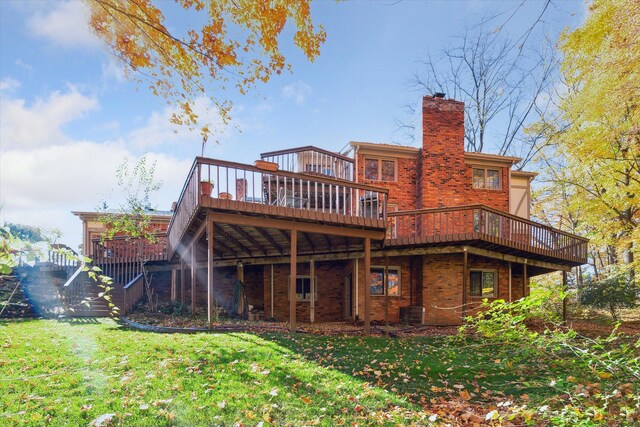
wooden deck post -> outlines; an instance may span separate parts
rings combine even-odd
[[[467,285],[468,275],[469,277],[468,268],[468,252],[465,246],[463,256],[463,279],[462,283],[463,283],[462,295],[461,318],[462,322],[464,323],[466,312],[466,305]]]
[[[185,262],[181,260],[180,273],[180,301],[183,306],[184,306],[185,302],[186,284],[185,285],[186,277],[186,271],[184,263]]]
[[[563,292],[562,307],[562,314],[563,322],[566,322],[567,318],[567,295],[566,297],[567,289],[567,272],[563,270],[562,275],[562,288]]]
[[[512,264],[510,260],[508,263],[508,301],[511,302],[512,302]]]
[[[172,269],[171,272],[171,301],[174,302],[177,300],[177,273],[176,269]]]
[[[383,273],[383,289],[385,296],[385,325],[388,326],[389,320],[389,300],[388,277],[389,263],[388,256],[385,256],[385,265]]]
[[[194,242],[191,247],[191,305],[191,314],[193,315],[195,314],[196,294],[195,295],[196,289],[196,243]]]
[[[271,319],[275,318],[274,317],[274,266],[272,263],[270,266],[270,297]]]
[[[236,279],[244,284],[244,265],[240,262],[239,261],[236,265]]]
[[[296,290],[297,268],[297,230],[293,229],[291,232],[290,255],[290,277],[289,290],[290,312],[290,332],[295,332],[296,326],[296,309],[297,295]]]
[[[207,219],[206,233],[207,243],[207,302],[208,324],[210,328],[215,317],[214,310],[214,288],[213,290],[214,274],[213,258],[214,254],[214,224],[212,220]]]
[[[527,264],[525,259],[525,263],[523,265],[523,276],[522,295],[523,297],[527,296],[526,293],[527,272]]]
[[[364,247],[365,251],[364,264],[364,285],[365,291],[364,312],[364,318],[365,334],[369,335],[371,330],[370,325],[370,310],[371,306],[370,295],[370,279],[371,269],[370,248],[371,244],[370,242],[370,238],[365,238]]]
[[[315,262],[313,258],[310,261],[310,318],[311,323],[315,322],[315,289],[316,285],[315,280]]]

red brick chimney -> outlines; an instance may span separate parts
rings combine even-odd
[[[466,203],[467,184],[466,169],[464,158],[464,103],[459,101],[444,98],[444,94],[438,94],[422,98],[422,150],[419,168],[420,179],[418,179],[418,208],[434,208],[438,207],[462,205]]]

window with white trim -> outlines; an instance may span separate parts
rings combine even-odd
[[[472,185],[474,189],[488,189],[497,190],[501,189],[500,170],[496,169],[480,168],[474,167],[472,170]]]
[[[498,276],[496,270],[470,270],[469,291],[470,296],[475,297],[495,297],[497,292],[498,283],[497,282]]]
[[[372,266],[370,272],[370,292],[371,296],[401,296],[401,268],[398,266],[388,267],[387,272],[387,281],[385,285],[384,280],[385,266]]]
[[[396,181],[396,161],[393,159],[382,159],[365,157],[364,162],[364,176],[365,180],[390,182],[391,181]]]

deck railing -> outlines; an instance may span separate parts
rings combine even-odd
[[[92,240],[94,257],[92,262],[101,268],[103,274],[112,278],[115,282],[124,284],[128,283],[141,273],[141,263],[145,262],[162,261],[167,259],[167,236],[163,233],[153,235],[156,239],[152,242],[146,239],[138,238],[130,238],[123,236],[117,236],[111,239],[103,241],[96,239]]]
[[[137,303],[143,298],[144,294],[144,274],[140,273],[127,283],[123,288],[123,306],[121,310],[121,314],[124,315],[128,314],[135,305]]]
[[[395,212],[389,212],[387,220],[388,225],[387,234],[388,244],[434,243],[473,240],[482,240],[513,248],[576,262],[586,262],[588,239],[571,234],[482,205],[470,205],[455,207]]]
[[[47,260],[50,265],[59,267],[62,269],[73,268],[77,267],[80,262],[78,258],[78,254],[72,249],[66,245],[62,244],[51,244],[48,250]]]
[[[84,288],[86,281],[87,274],[85,270],[85,262],[80,262],[75,271],[69,278],[62,288],[60,295],[66,312],[73,312],[75,309],[77,304],[81,304],[82,298],[84,294]]]
[[[276,151],[262,154],[261,159],[278,164],[280,170],[298,173],[303,173],[317,175],[322,175],[343,180],[353,180],[354,160],[348,157],[312,146],[305,146],[292,149]]]
[[[210,198],[254,204],[267,205],[333,214],[380,219],[386,219],[387,189],[321,176],[302,174],[279,170],[272,171],[245,164],[198,157],[194,162],[179,199],[168,230],[169,248],[169,256],[173,253],[199,207]],[[201,181],[213,183],[214,187],[210,195],[202,192]]]

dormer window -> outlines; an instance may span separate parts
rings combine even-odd
[[[387,182],[396,180],[396,160],[387,159],[369,158],[368,157],[364,159],[364,176],[366,180],[377,181],[383,181]]]
[[[472,184],[474,189],[486,189],[497,190],[501,189],[500,174],[500,169],[495,169],[477,168],[473,167]]]

